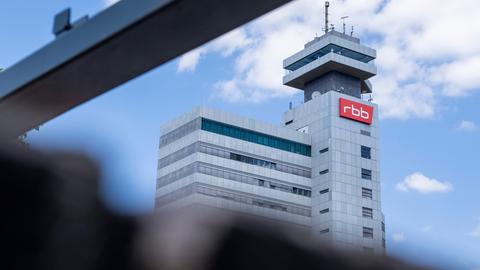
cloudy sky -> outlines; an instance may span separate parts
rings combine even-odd
[[[480,29],[478,1],[400,0],[394,1],[366,0],[344,1],[331,1],[331,20],[337,30],[342,28],[340,17],[347,16],[347,31],[360,38],[363,43],[376,49],[378,74],[372,81],[374,88],[373,100],[380,105],[381,124],[381,163],[383,207],[386,218],[388,250],[391,254],[450,269],[480,269],[480,176],[478,172],[480,147]],[[299,91],[281,85],[283,59],[301,49],[305,43],[322,33],[323,19],[323,1],[300,0],[278,9],[120,87],[63,115],[41,127],[40,131],[29,133],[29,141],[35,147],[69,148],[83,151],[98,160],[104,170],[103,192],[107,203],[117,210],[125,212],[143,212],[152,210],[160,124],[199,105],[209,106],[272,123],[280,123],[282,114],[288,107],[288,102],[301,103],[302,95]],[[96,0],[49,1],[19,0],[0,3],[0,37],[0,67],[7,68],[53,39],[51,28],[54,14],[68,6],[72,7],[74,19],[87,14],[93,15],[115,2]]]

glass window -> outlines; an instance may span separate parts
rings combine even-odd
[[[328,187],[327,189],[324,189],[318,192],[321,194],[324,194],[329,192],[329,191]]]
[[[268,146],[282,150],[288,151],[299,154],[307,156],[311,156],[311,147],[297,142],[291,141],[249,130],[214,121],[208,119],[202,118],[201,129],[207,131],[243,140],[259,144]]]
[[[328,44],[328,45],[297,61],[284,68],[291,71],[297,70],[302,67],[331,52],[343,55],[343,56],[362,62],[367,63],[373,60],[374,58],[370,56],[361,53],[333,44]]]
[[[373,218],[373,212],[372,208],[362,207],[362,216],[368,218]]]
[[[324,214],[329,212],[329,208],[325,208],[327,209],[320,210],[320,214]]]
[[[329,169],[326,169],[319,172],[320,175],[327,174],[329,171]]]
[[[370,180],[372,179],[372,171],[367,169],[362,168],[361,174],[361,178],[363,179]]]
[[[328,151],[330,149],[328,147],[320,150],[319,149],[319,153],[324,153]]]
[[[363,146],[362,144],[361,149],[361,156],[362,158],[371,159],[371,148],[366,146]]]
[[[372,199],[372,190],[367,188],[362,188],[362,197],[365,198]]]
[[[361,130],[360,133],[363,135],[367,136],[371,136],[371,133],[370,132],[365,130]]]
[[[363,237],[366,238],[373,238],[373,228],[367,227],[363,227]]]

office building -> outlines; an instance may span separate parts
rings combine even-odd
[[[367,80],[376,74],[376,68],[373,61],[376,56],[375,50],[361,44],[359,39],[334,31],[330,31],[306,44],[303,50],[285,59],[282,65],[287,72],[283,79],[283,84],[304,91],[304,103],[285,112],[283,116],[283,126],[277,126],[211,109],[200,107],[162,126],[159,153],[156,205],[158,209],[173,209],[193,205],[202,205],[246,213],[311,230],[312,234],[340,248],[362,250],[383,253],[385,249],[385,234],[384,217],[381,210],[378,140],[378,108],[374,103],[362,99],[372,92],[372,84]]]

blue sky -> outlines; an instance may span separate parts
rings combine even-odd
[[[374,102],[379,103],[382,115],[380,144],[383,208],[386,218],[388,253],[447,269],[480,269],[480,175],[478,171],[480,147],[480,75],[480,27],[468,18],[480,11],[474,1],[458,1],[450,10],[438,4],[372,0],[368,1],[332,1],[332,19],[339,30],[339,16],[350,15],[349,22],[355,25],[355,33],[367,44],[378,50],[378,74],[374,81]],[[148,212],[153,208],[159,129],[162,123],[199,105],[211,106],[241,115],[279,124],[290,100],[299,105],[303,93],[281,86],[281,59],[301,49],[304,43],[321,32],[322,10],[318,1],[305,0],[287,6],[167,64],[162,66],[43,125],[40,130],[29,133],[28,140],[36,148],[72,149],[85,152],[100,162],[103,172],[102,190],[106,202],[117,211],[129,213]],[[93,15],[107,6],[107,1],[95,0],[57,1],[33,1],[19,0],[0,3],[0,37],[0,67],[7,68],[53,39],[51,32],[53,15],[66,7],[72,7],[74,19],[87,14]]]

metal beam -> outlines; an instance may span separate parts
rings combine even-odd
[[[17,136],[51,119],[148,71],[210,40],[290,1],[288,0],[123,0],[103,11],[86,22],[58,35],[55,40],[13,66],[0,73],[0,134],[9,137]]]

